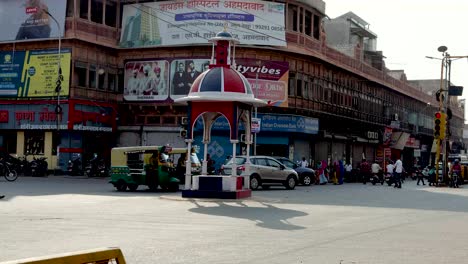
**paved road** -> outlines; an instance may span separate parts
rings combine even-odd
[[[357,184],[299,187],[293,191],[286,191],[281,188],[254,192],[254,198],[242,201],[182,200],[180,194],[140,192],[133,193],[118,193],[103,179],[88,179],[51,176],[47,178],[20,177],[16,182],[10,183],[0,178],[0,192],[8,196],[0,202],[0,261],[102,247],[117,246],[122,249],[128,263],[331,263],[459,263],[468,263],[468,189],[433,188],[426,186],[416,186],[415,182],[407,182],[401,190],[389,187]]]

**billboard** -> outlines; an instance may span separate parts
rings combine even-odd
[[[41,50],[19,51],[4,51],[0,52],[0,97],[52,97],[58,95],[55,91],[58,74],[58,50]],[[69,95],[70,66],[71,56],[71,49],[61,49],[61,64],[62,74],[64,78],[61,85],[62,89],[60,95],[65,96]]]
[[[154,60],[152,61],[133,61],[125,63],[124,84],[124,99],[130,101],[163,101],[169,98],[169,61],[165,60]]]
[[[161,1],[148,3],[125,5],[123,11],[120,47],[127,47],[163,46],[170,45],[206,44],[208,39],[214,37],[216,33],[222,31],[226,22],[230,33],[244,45],[286,46],[285,29],[285,5],[281,3],[249,0],[238,0],[234,1],[224,0],[182,0],[177,1]]]
[[[183,58],[175,58],[173,59],[165,59],[145,61],[128,61],[125,65],[125,76],[124,99],[130,101],[163,101],[176,99],[182,97],[187,96],[194,80],[204,71],[208,69],[210,61],[208,58],[203,59]],[[288,107],[288,86],[289,66],[288,62],[280,61],[266,61],[250,59],[236,59],[236,69],[246,77],[251,86],[255,97],[264,100],[271,106]],[[151,79],[156,79],[163,88],[159,89],[157,94],[150,94],[151,89],[147,88],[151,85]],[[146,67],[149,73],[147,77],[144,76],[144,68]],[[161,71],[160,77],[155,77],[155,71]]]
[[[47,0],[2,0],[0,3],[0,25],[3,25],[0,29],[0,42],[5,41],[25,40],[40,39],[57,38],[64,35],[64,27],[67,1]],[[55,22],[47,13],[48,11],[57,21],[60,26],[60,32]]]

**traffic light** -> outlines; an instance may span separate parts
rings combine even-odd
[[[444,139],[446,135],[446,119],[447,115],[444,113],[440,112],[436,112],[435,114],[434,125],[434,137],[437,139]]]

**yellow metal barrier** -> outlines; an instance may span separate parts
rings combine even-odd
[[[34,258],[3,262],[0,262],[0,264],[106,264],[111,263],[124,264],[126,263],[122,253],[119,248],[99,248],[90,250],[67,253]]]

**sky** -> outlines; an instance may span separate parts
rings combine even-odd
[[[367,22],[370,30],[377,34],[377,50],[382,51],[385,58],[386,67],[392,70],[404,70],[408,80],[429,79],[440,79],[441,65],[441,60],[428,59],[424,56],[441,58],[442,54],[436,50],[440,45],[448,48],[447,52],[452,56],[468,56],[468,0],[339,0],[324,0],[326,5],[326,16],[334,18],[351,11]],[[468,59],[464,58],[452,62],[451,73],[451,80],[454,85],[464,86],[463,98],[468,98]]]

